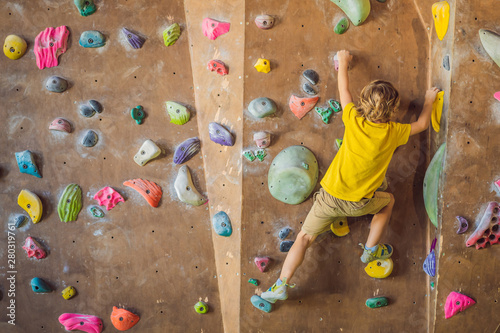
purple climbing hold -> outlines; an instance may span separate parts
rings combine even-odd
[[[457,231],[457,234],[461,234],[467,231],[468,229],[468,222],[465,218],[460,216],[456,216],[456,218],[459,223],[459,227]]]
[[[429,254],[425,260],[423,264],[423,269],[429,276],[434,277],[436,272],[436,263],[435,250],[435,246],[437,241],[436,237],[432,244],[430,253]]]
[[[214,122],[210,122],[212,123],[209,123],[209,133],[210,139],[214,142],[224,146],[233,146],[235,142],[233,136],[226,128],[219,124]]]
[[[200,142],[198,138],[197,137],[193,137],[193,138],[188,139],[181,143],[176,149],[174,153],[174,163],[177,164],[181,164],[187,161],[193,157],[200,149]]]
[[[145,39],[138,34],[131,31],[125,28],[122,28],[122,31],[125,36],[126,36],[127,40],[131,46],[135,49],[140,49],[143,45],[145,41]]]

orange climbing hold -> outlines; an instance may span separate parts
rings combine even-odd
[[[147,180],[139,179],[129,180],[124,182],[123,185],[127,186],[132,188],[141,194],[152,207],[157,207],[162,196],[162,190],[160,186],[153,182]]]
[[[292,95],[289,102],[289,106],[291,110],[297,117],[297,118],[302,119],[309,111],[313,109],[319,98],[320,97],[305,98],[301,98],[294,95]]]
[[[131,312],[124,309],[120,309],[114,306],[113,311],[110,317],[113,325],[117,330],[121,331],[125,331],[130,329],[139,322],[140,318],[139,316]]]

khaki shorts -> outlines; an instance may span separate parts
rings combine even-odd
[[[355,217],[370,214],[375,214],[390,203],[390,194],[386,192],[381,192],[377,190],[372,198],[366,199],[356,202],[342,200],[334,197],[322,188],[313,195],[314,203],[304,222],[302,229],[306,234],[313,236],[329,231],[332,223],[338,220],[344,220],[349,216]],[[385,181],[381,188],[385,190],[386,186]]]

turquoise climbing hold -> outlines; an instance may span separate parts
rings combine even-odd
[[[43,178],[42,177],[34,161],[34,159],[32,153],[28,150],[27,150],[20,152],[16,152],[15,155],[20,172],[23,173],[29,174],[39,178]]]
[[[31,283],[32,290],[36,293],[45,293],[52,292],[52,289],[49,284],[42,279],[37,277],[36,277],[32,279],[30,285]]]
[[[272,308],[272,304],[267,301],[263,299],[259,296],[257,295],[253,295],[251,298],[251,302],[254,307],[267,313],[271,312]]]
[[[214,230],[218,235],[222,236],[227,237],[231,236],[232,232],[232,226],[229,217],[224,211],[221,211],[216,214],[213,217],[212,221]]]
[[[87,48],[97,48],[101,47],[105,45],[105,38],[101,32],[95,30],[91,30],[89,31],[84,31],[81,35],[79,41],[79,43],[82,47]]]
[[[424,203],[427,213],[432,224],[437,228],[438,226],[438,222],[437,218],[438,212],[438,199],[439,181],[441,173],[443,166],[446,148],[446,143],[443,143],[439,148],[432,159],[426,171],[424,179],[423,189]]]

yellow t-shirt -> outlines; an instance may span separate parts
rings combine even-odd
[[[321,181],[321,185],[329,194],[340,199],[350,201],[359,201],[364,198],[371,198],[376,190],[382,183],[394,152],[397,147],[407,143],[411,129],[411,125],[392,122],[382,123],[373,123],[358,115],[353,103],[350,103],[344,107],[342,118],[345,125],[345,131],[342,145]]]

